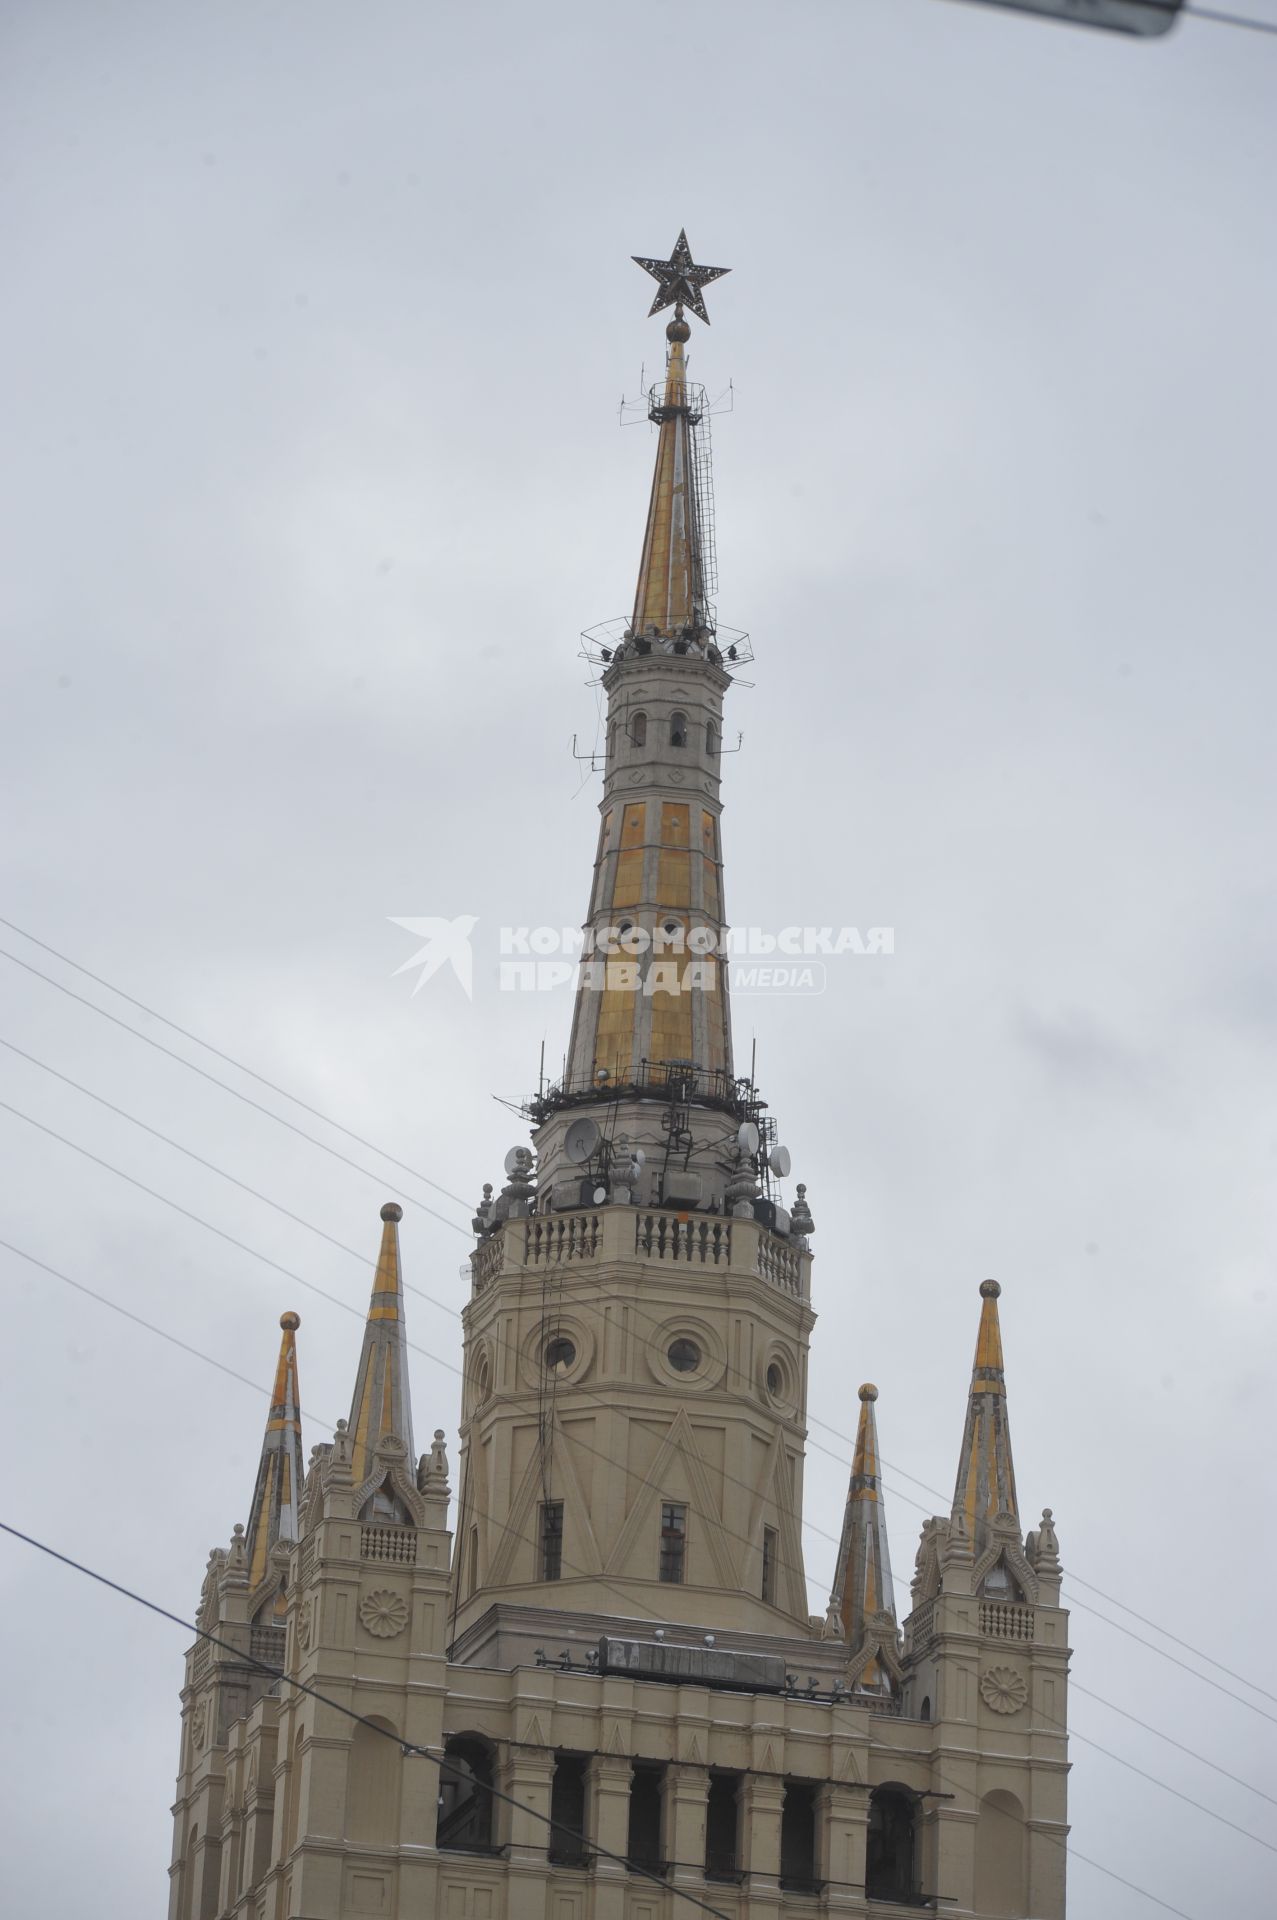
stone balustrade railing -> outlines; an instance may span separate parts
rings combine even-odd
[[[775,1234],[755,1221],[669,1208],[641,1208],[619,1205],[530,1216],[505,1222],[478,1246],[470,1258],[474,1293],[481,1293],[500,1272],[587,1267],[593,1263],[635,1261],[682,1268],[727,1270],[754,1275],[799,1301],[810,1296],[810,1254],[803,1248]]]

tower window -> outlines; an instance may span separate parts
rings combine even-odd
[[[772,1362],[766,1370],[766,1384],[768,1393],[774,1398],[778,1398],[782,1394],[784,1385],[784,1378],[782,1370],[778,1363]]]
[[[494,1755],[490,1744],[478,1734],[449,1735],[444,1742],[445,1759],[440,1769],[436,1844],[441,1850],[484,1853],[492,1851],[492,1798]]]
[[[706,1879],[736,1882],[741,1878],[739,1864],[739,1801],[740,1775],[733,1773],[712,1773],[710,1774],[706,1806],[706,1842],[705,1873]]]
[[[817,1878],[815,1785],[808,1782],[786,1780],[782,1805],[780,1884],[785,1891],[813,1894],[820,1892],[820,1883]]]
[[[647,715],[642,712],[638,712],[633,715],[629,730],[631,743],[637,747],[642,747],[646,744],[647,722]]]
[[[545,1364],[548,1370],[554,1373],[564,1373],[574,1364],[576,1357],[576,1349],[574,1343],[565,1336],[556,1336],[548,1342],[545,1351]]]
[[[686,1505],[665,1503],[661,1507],[661,1522],[659,1578],[662,1583],[679,1584],[684,1582],[686,1539]]]
[[[874,1790],[870,1798],[866,1860],[866,1897],[907,1905],[915,1900],[915,1799],[905,1788],[884,1786]]]
[[[670,716],[670,746],[677,748],[685,748],[687,744],[688,732],[687,714],[677,711]]]
[[[691,1373],[696,1371],[701,1363],[701,1351],[694,1341],[687,1338],[678,1338],[672,1342],[668,1349],[667,1358],[672,1368],[681,1373]]]
[[[711,757],[717,753],[719,742],[718,729],[713,721],[708,721],[706,725],[706,746],[707,754]]]
[[[554,1864],[580,1867],[587,1863],[585,1836],[586,1825],[587,1759],[582,1755],[560,1752],[555,1755],[551,1792],[550,1817],[552,1824],[547,1851],[548,1857]]]
[[[665,1864],[662,1858],[662,1792],[664,1764],[635,1761],[632,1771],[626,1856],[628,1863],[654,1873],[661,1871]]]
[[[776,1570],[778,1539],[777,1529],[764,1526],[763,1530],[761,1596],[765,1603],[775,1605]]]
[[[563,1520],[564,1510],[563,1501],[548,1501],[540,1507],[540,1553],[541,1563],[540,1578],[545,1581],[559,1581],[562,1573]]]

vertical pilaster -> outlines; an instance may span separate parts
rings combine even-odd
[[[676,1762],[668,1767],[665,1774],[663,1811],[666,1856],[674,1863],[671,1872],[673,1883],[700,1891],[703,1883],[705,1852],[706,1807],[709,1777],[707,1767]]]
[[[781,1823],[783,1803],[783,1782],[778,1775],[751,1773],[745,1777],[741,1798],[742,1864],[748,1876],[747,1882],[750,1920],[766,1920],[781,1913],[781,1900],[779,1882],[781,1851]]]
[[[861,1782],[826,1782],[816,1797],[816,1874],[825,1886],[825,1901],[830,1911],[862,1907],[864,1895],[868,1803],[867,1790]]]
[[[621,1755],[596,1755],[590,1765],[587,1778],[589,1838],[590,1847],[600,1849],[594,1864],[595,1895],[593,1920],[621,1920],[625,1912],[629,1877],[623,1863],[628,1841],[629,1807],[632,1768],[629,1758]],[[604,1850],[615,1858],[604,1857]]]

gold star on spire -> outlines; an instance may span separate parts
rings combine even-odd
[[[677,319],[681,319],[685,304],[706,325],[710,324],[701,293],[701,288],[727,273],[730,269],[700,266],[693,263],[685,232],[681,230],[669,260],[632,256],[636,263],[659,282],[658,292],[649,311],[649,317],[671,305],[675,306]]]

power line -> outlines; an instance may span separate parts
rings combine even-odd
[[[345,1705],[319,1693],[316,1688],[242,1651],[165,1608],[0,1519],[0,1530],[175,1625],[233,1653],[276,1681],[280,1681],[390,1739],[405,1757],[425,1757],[441,1768],[447,1764],[447,1755],[400,1740],[398,1736]],[[1051,1833],[1044,1836],[1062,1848],[1065,1852],[1181,1920],[1194,1918],[1140,1885],[1090,1857]],[[553,1831],[567,1831],[560,1823],[493,1787],[493,1797],[544,1822]],[[660,1876],[648,1872],[604,1848],[594,1845],[592,1851],[664,1887],[668,1884]],[[676,1886],[673,1892],[721,1920],[729,1917]],[[937,1775],[948,1785],[956,1785],[937,1769]],[[1027,1829],[1027,1818],[1019,1817],[1019,1824]]]
[[[113,1173],[149,1196],[170,1207],[182,1215],[258,1260],[332,1304],[338,1305],[355,1317],[362,1320],[363,1316],[352,1303],[341,1300],[316,1284],[272,1259],[174,1200],[100,1157],[65,1135],[39,1121],[7,1102],[0,1101],[0,1107],[35,1127],[105,1170]],[[154,1129],[127,1112],[81,1086],[21,1049],[11,1048],[33,1063],[43,1068],[83,1093],[109,1107],[115,1112],[181,1152],[188,1154],[210,1170],[221,1175],[283,1213],[293,1220],[301,1218],[280,1207],[267,1196],[261,1194],[202,1157],[194,1154],[166,1134]],[[1185,1672],[1260,1716],[1277,1723],[1277,1718],[1243,1697],[1234,1693],[1187,1663],[1153,1644],[1120,1623],[1111,1620],[1105,1615],[1085,1602],[1077,1601],[1074,1595],[1074,1603],[1123,1634],[1154,1651]],[[456,1309],[419,1288],[402,1281],[406,1291],[413,1292],[441,1310],[459,1317]],[[463,1370],[409,1340],[408,1345],[412,1350],[420,1353],[464,1379]],[[838,1546],[838,1538],[804,1516],[800,1523],[805,1530]],[[323,1237],[363,1265],[365,1260],[358,1252],[316,1228]],[[926,1514],[927,1508],[899,1489],[893,1489],[884,1481],[884,1489]],[[832,1458],[841,1459],[814,1440],[811,1444]],[[726,1478],[747,1491],[753,1492],[734,1476],[727,1473]],[[637,1309],[639,1318],[646,1320],[650,1327],[657,1323]],[[589,1403],[602,1408],[607,1404],[592,1396]],[[654,1343],[644,1340],[643,1344],[651,1351],[656,1352]],[[8,1042],[0,1042],[8,1047],[12,1045]],[[748,1542],[742,1540],[742,1544],[749,1546]],[[509,1341],[500,1343],[509,1346]],[[311,1224],[304,1221],[300,1224]]]
[[[10,920],[0,914],[0,924],[176,1033],[195,1044],[355,1142],[375,1152],[389,1163],[408,1173],[468,1211],[470,1204],[409,1164],[401,1162],[354,1131],[209,1041],[191,1031]],[[2,956],[23,964],[17,957],[1,950]],[[40,974],[50,985],[60,985],[49,976]],[[101,1012],[106,1012],[85,999],[82,1003]],[[148,1038],[130,1028],[140,1038]]]
[[[373,1720],[319,1692],[313,1685],[295,1678],[165,1608],[146,1597],[0,1519],[2,1531],[169,1622],[234,1655],[238,1663],[247,1663],[276,1682],[282,1682],[393,1743],[404,1758],[417,1757],[428,1759],[441,1769],[449,1765],[448,1755],[402,1739]],[[490,1784],[484,1789],[497,1800],[544,1823],[552,1832],[569,1832],[560,1822]],[[595,1843],[592,1852],[669,1891],[665,1878]],[[673,1893],[718,1920],[730,1920],[729,1916],[676,1885]]]
[[[361,1320],[363,1315],[352,1303],[344,1301],[234,1236],[155,1189],[95,1154],[70,1138],[6,1102],[0,1101],[0,1107],[37,1128],[105,1170],[111,1172],[148,1195],[166,1205],[255,1258],[332,1304],[338,1305]],[[259,1191],[250,1187],[235,1176],[187,1148],[167,1134],[150,1126],[114,1103],[97,1094],[10,1042],[0,1039],[0,1043],[30,1062],[123,1118],[187,1156],[297,1223],[306,1226],[363,1266],[367,1263],[363,1255]],[[1097,1609],[1073,1595],[1073,1604],[1128,1637],[1145,1646],[1203,1683],[1213,1687],[1222,1694],[1267,1719],[1275,1718],[1245,1698],[1234,1693],[1187,1663],[1150,1642],[1121,1623],[1112,1620]],[[413,1293],[438,1309],[459,1318],[458,1310],[416,1286],[403,1280],[405,1291]],[[925,1515],[929,1509],[900,1489],[892,1487],[884,1480],[884,1489]],[[837,1545],[837,1538],[811,1520],[803,1518],[801,1525],[806,1530]],[[463,1370],[451,1365],[413,1342],[408,1342],[411,1348],[464,1378]],[[842,1463],[842,1457],[812,1439],[813,1448]],[[657,1323],[636,1308],[637,1317],[653,1327]],[[653,1342],[644,1339],[643,1344],[652,1352],[657,1351]],[[916,1482],[942,1499],[938,1490],[927,1488],[925,1482]],[[591,1404],[602,1407],[605,1403],[593,1398]],[[743,1486],[735,1477],[730,1474],[726,1477]],[[837,1435],[849,1444],[849,1437]],[[813,1424],[826,1425],[813,1418]],[[883,1465],[890,1465],[884,1456]],[[827,1426],[826,1431],[837,1432]],[[1264,1689],[1256,1688],[1262,1694]]]
[[[1042,1717],[1071,1737],[1075,1737],[1107,1757],[1239,1834],[1274,1852],[1277,1848],[1258,1835],[1234,1822],[1187,1794],[1121,1756],[1076,1728],[1068,1728],[1065,1723],[1044,1712]],[[256,1392],[269,1394],[246,1376],[234,1371],[201,1350],[191,1346],[116,1304],[108,1298],[82,1286],[45,1262],[6,1241],[0,1240],[0,1244],[40,1268],[45,1272],[97,1300],[191,1355],[246,1384]],[[595,1448],[587,1446],[583,1449],[592,1454],[610,1468],[619,1469],[649,1491],[655,1491],[655,1483],[640,1476]],[[510,1523],[492,1522],[505,1534],[514,1536],[522,1545],[536,1545],[531,1536],[520,1531],[518,1527]],[[1117,1709],[1122,1714],[1155,1735],[1167,1739],[1170,1745],[1181,1746],[1136,1716]],[[1213,1768],[1238,1784],[1249,1787],[1266,1799],[1271,1798],[1250,1782],[1227,1773],[1223,1768]],[[602,1583],[630,1606],[634,1598],[605,1578]],[[572,1572],[587,1576],[588,1570],[579,1567],[565,1557],[563,1563]],[[725,1529],[729,1536],[748,1546],[747,1540],[730,1529]],[[901,1577],[893,1575],[894,1584],[904,1590],[907,1584]],[[648,1611],[652,1618],[659,1618],[649,1606]],[[1186,1752],[1192,1753],[1192,1749],[1182,1748]],[[1209,1760],[1205,1765],[1214,1766]]]
[[[1253,17],[1238,15],[1209,8],[1198,7],[1186,4],[1183,11],[1186,16],[1236,28],[1251,30],[1277,36],[1277,23],[1263,21]]]
[[[162,1014],[138,997],[129,993],[33,934],[25,928],[0,914],[0,926],[4,926],[79,973],[193,1043],[203,1048],[277,1094],[322,1120],[380,1157],[443,1195],[468,1211],[468,1204],[410,1165],[399,1160],[385,1150],[326,1115],[296,1095],[274,1082],[234,1056]],[[325,1143],[316,1139],[280,1115],[250,1099],[239,1090],[201,1069],[194,1063],[123,1021],[84,996],[78,994],[41,970],[4,949],[0,949],[0,957],[6,958],[90,1010],[96,1012],[126,1032],[154,1047],[180,1065],[185,1066],[214,1085],[229,1093],[280,1124],[311,1144],[330,1154],[365,1177],[383,1186],[380,1176],[350,1160]],[[1277,1696],[1228,1668],[1212,1656],[1202,1651],[1120,1601],[1112,1601],[1117,1605],[1149,1627],[1192,1652],[1200,1659],[1257,1693],[1277,1704]],[[1181,1662],[1176,1661],[1162,1649],[1121,1627],[1119,1623],[1110,1621],[1107,1616],[1074,1595],[1073,1604],[1102,1622],[1124,1632],[1141,1644],[1180,1667],[1185,1671],[1196,1672]],[[883,1455],[882,1463],[891,1472],[901,1474],[942,1503],[947,1496],[888,1460]],[[848,1447],[855,1445],[852,1438],[808,1411],[809,1425],[821,1428]],[[419,1201],[422,1210],[443,1224],[469,1238],[467,1229]],[[405,1288],[445,1311],[456,1314],[458,1310],[437,1300],[419,1288],[405,1283]],[[930,1510],[921,1503],[913,1500],[899,1488],[889,1488],[894,1497],[902,1500],[925,1514]],[[280,1212],[294,1219],[298,1217],[267,1196],[255,1194],[260,1198]],[[810,1443],[816,1449],[843,1464],[844,1455],[834,1455],[830,1449],[821,1447],[814,1440]],[[165,1135],[160,1135],[177,1149],[197,1159],[200,1157]],[[202,1163],[234,1182],[235,1177],[205,1161]],[[1072,1583],[1090,1587],[1089,1583],[1070,1572],[1069,1578]],[[130,1115],[123,1115],[141,1127],[145,1127],[145,1123]],[[101,1100],[100,1096],[90,1093],[88,1089],[78,1088],[90,1098]],[[308,1223],[313,1231],[331,1239],[323,1230]],[[1237,1698],[1224,1688],[1219,1688],[1226,1697]],[[1204,1674],[1196,1676],[1212,1684]],[[44,1067],[46,1063],[35,1061],[37,1065]],[[46,1066],[45,1071],[53,1072],[57,1071]],[[1090,1591],[1101,1592],[1098,1588],[1091,1587]],[[245,1187],[245,1191],[255,1193],[253,1189]],[[354,1250],[347,1248],[342,1248],[350,1254]],[[332,1244],[342,1246],[335,1239]],[[1110,1599],[1110,1596],[1102,1594],[1103,1598]],[[363,1258],[356,1253],[355,1258]],[[648,1325],[655,1324],[649,1320]],[[28,1060],[34,1057],[27,1055]]]
[[[290,1131],[384,1188],[387,1183],[379,1174],[361,1166],[334,1148],[204,1069],[75,991],[7,950],[0,949],[0,957],[10,961],[151,1047]],[[419,1200],[420,1209],[452,1229],[465,1234],[466,1229]],[[424,1175],[416,1174],[428,1187],[437,1185]],[[460,1200],[440,1188],[447,1198]]]

